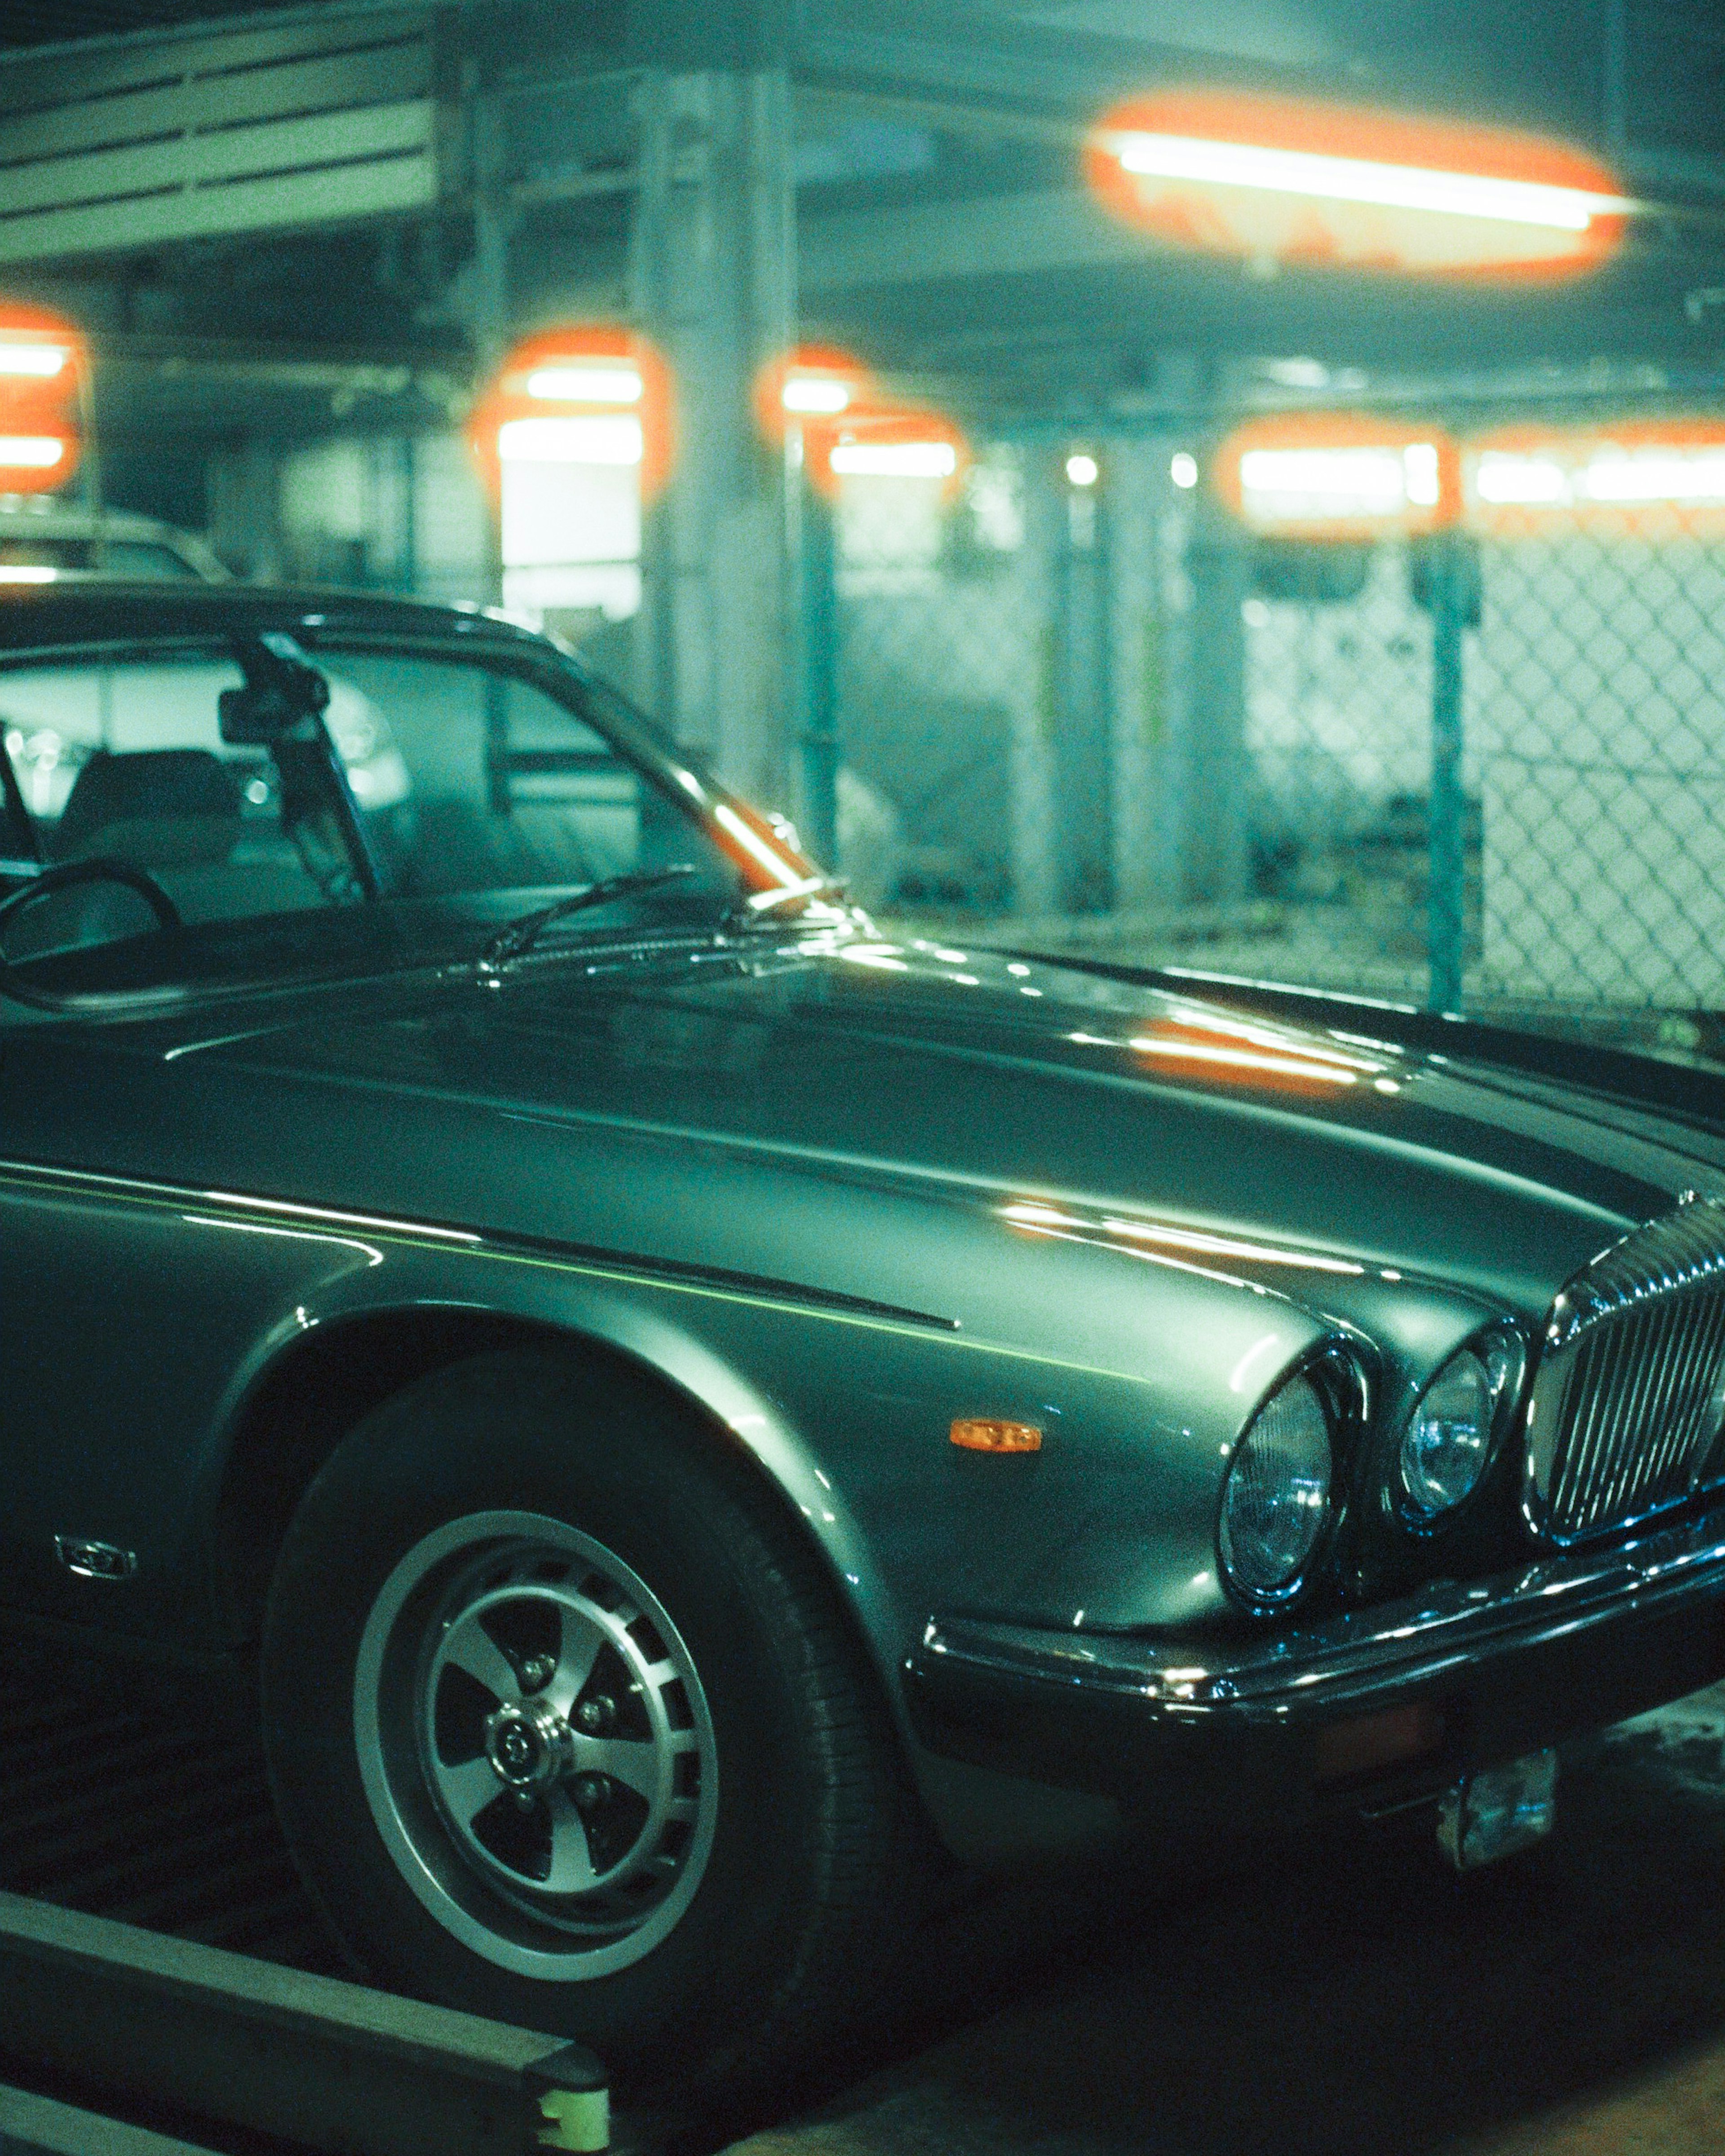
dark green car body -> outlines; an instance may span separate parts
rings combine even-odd
[[[203,1667],[244,1669],[285,1522],[324,1453],[366,1409],[439,1363],[519,1338],[630,1363],[747,1454],[819,1554],[870,1656],[933,1817],[963,1852],[1038,1836],[1034,1790],[1065,1789],[1132,1810],[1381,1801],[1707,1682],[1718,1671],[1725,1543],[1712,1457],[1676,1497],[1573,1543],[1543,1537],[1526,1504],[1525,1431],[1518,1423],[1449,1525],[1411,1521],[1394,1496],[1397,1432],[1433,1371],[1484,1324],[1512,1321],[1536,1355],[1558,1295],[1620,1240],[1725,1188],[1725,1106],[1700,1075],[1373,1007],[885,937],[850,914],[773,932],[641,929],[541,948],[487,980],[468,957],[251,983],[240,992],[93,996],[60,1013],[8,1009],[0,1033],[0,1596],[15,1617]],[[1367,1391],[1320,1563],[1287,1609],[1260,1614],[1230,1593],[1218,1558],[1218,1505],[1234,1450],[1279,1378],[1328,1342],[1352,1355]],[[99,593],[25,596],[0,609],[0,657],[194,620],[304,622],[311,603],[229,591],[119,602]],[[347,601],[367,632],[516,654],[536,640],[484,618]],[[1413,1702],[1434,1706],[1433,1734],[1397,1760],[1324,1750],[1325,1732]],[[1004,1419],[1042,1433],[1034,1453],[994,1455],[950,1441],[963,1418]]]

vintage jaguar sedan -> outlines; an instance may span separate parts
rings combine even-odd
[[[1429,1804],[1459,1863],[1512,1849],[1545,1823],[1558,1741],[1711,1682],[1725,1669],[1725,1102],[1704,1074],[1373,1005],[884,937],[764,818],[725,793],[557,645],[486,613],[350,597],[96,586],[12,591],[0,607],[0,1594],[13,1624],[176,1666],[222,1711],[259,1720],[280,1817],[308,1881],[361,1967],[411,1992],[592,2041],[621,2072],[763,2073],[876,1985],[932,1873],[1094,1838]]]

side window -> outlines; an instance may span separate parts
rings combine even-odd
[[[217,696],[242,678],[230,659],[189,654],[170,660],[0,671],[0,737],[33,830],[29,850],[49,865],[97,856],[118,858],[155,877],[189,922],[303,909],[331,902],[326,866],[309,848],[306,834],[284,826],[273,767],[264,752],[231,747],[219,738]],[[90,895],[45,900],[20,924],[14,953],[34,945],[101,941],[137,927],[135,906],[121,916],[115,891]]]
[[[701,857],[708,850],[692,825],[598,732],[530,682],[460,663],[340,654],[324,662],[386,716],[406,783],[403,809],[373,819],[395,888],[422,896],[475,889],[586,884],[618,874]]]

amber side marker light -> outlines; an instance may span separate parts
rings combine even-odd
[[[1040,1428],[1013,1421],[993,1419],[967,1418],[953,1419],[950,1432],[951,1443],[960,1448],[989,1454],[1022,1454],[1040,1451],[1044,1436]]]

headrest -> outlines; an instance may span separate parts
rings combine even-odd
[[[192,748],[119,753],[100,750],[83,766],[71,790],[53,840],[56,858],[113,852],[146,867],[193,866],[226,862],[242,833],[242,817],[238,783],[221,759],[208,750]]]

